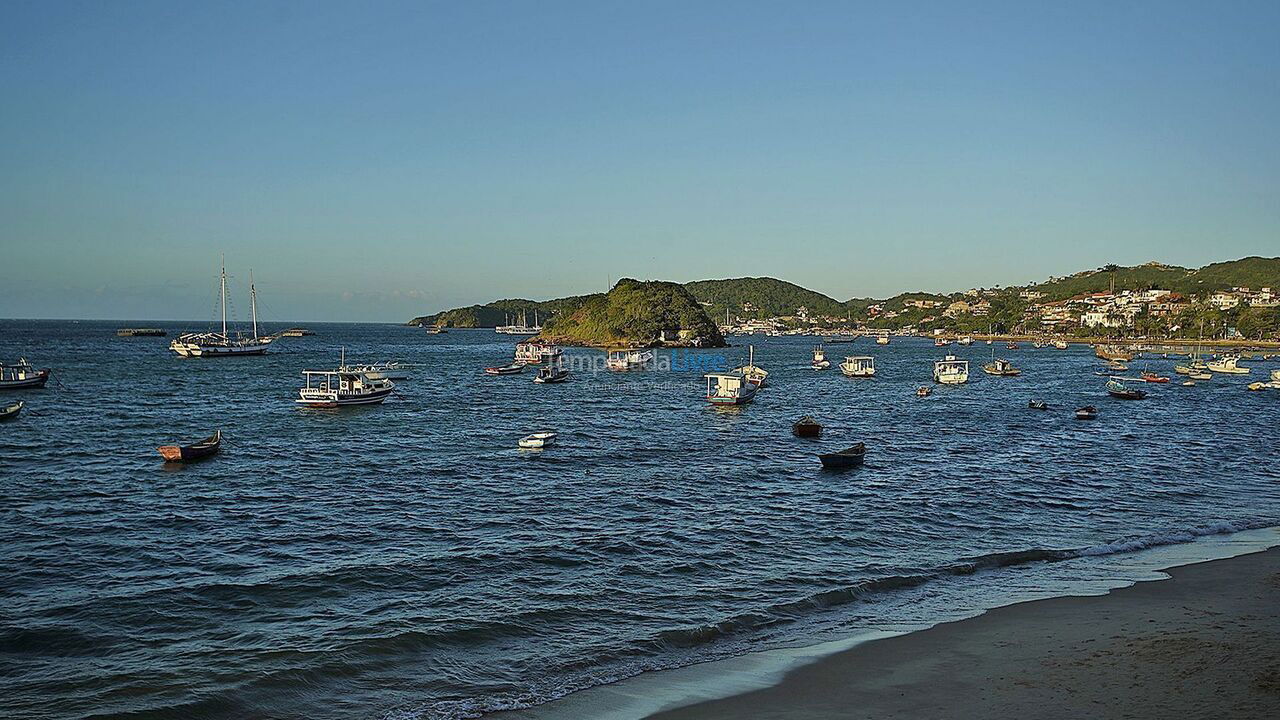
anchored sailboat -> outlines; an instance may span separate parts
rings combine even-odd
[[[185,357],[213,357],[249,355],[262,355],[266,353],[270,344],[276,338],[269,336],[265,337],[259,336],[256,312],[256,289],[250,272],[250,288],[253,331],[252,336],[247,337],[238,332],[233,336],[228,332],[226,307],[227,303],[227,279],[224,262],[221,269],[220,286],[221,316],[221,333],[186,333],[171,342],[170,349],[179,355]]]

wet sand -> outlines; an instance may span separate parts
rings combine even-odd
[[[981,616],[906,635],[872,641],[795,670],[776,686],[653,714],[651,720],[914,718],[1280,718],[1280,548],[1249,555],[1175,568],[1170,580],[1142,583],[1097,597],[1057,598],[998,608]]]

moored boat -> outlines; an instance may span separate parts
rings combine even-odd
[[[957,340],[957,344],[961,346],[969,346],[973,345],[974,341],[972,337],[968,336],[964,336]]]
[[[1170,383],[1170,378],[1165,376],[1161,376],[1156,373],[1148,371],[1143,371],[1140,375],[1140,379],[1145,382],[1152,383]]]
[[[548,362],[557,362],[563,356],[563,349],[548,343],[530,341],[516,344],[514,362],[529,365],[536,365]]]
[[[1075,416],[1077,420],[1091,420],[1097,418],[1097,409],[1093,406],[1086,406],[1075,410]]]
[[[302,337],[315,335],[314,331],[308,329],[295,327],[287,329],[281,332],[280,335],[284,337]]]
[[[512,375],[522,373],[525,365],[521,363],[513,363],[505,366],[484,368],[484,373],[491,375]]]
[[[0,407],[0,421],[5,421],[15,419],[24,407],[24,402],[21,401],[5,407]]]
[[[303,370],[306,385],[299,389],[299,398],[294,402],[311,407],[330,408],[381,403],[394,391],[395,383],[388,378],[346,366],[344,353],[338,369],[326,371]]]
[[[609,350],[607,355],[606,368],[612,371],[625,371],[644,370],[654,360],[655,356],[653,350],[626,348],[622,349]]]
[[[1133,354],[1120,346],[1111,344],[1100,344],[1095,347],[1095,355],[1102,359],[1112,361],[1120,361],[1127,362],[1133,360]]]
[[[1048,410],[1048,405],[1046,402],[1032,399],[1028,403],[1028,408],[1036,410]]]
[[[707,380],[705,400],[714,405],[741,405],[751,402],[758,391],[758,386],[750,381],[742,372],[733,371],[722,373],[709,373],[703,376]]]
[[[157,449],[166,462],[175,463],[186,463],[210,457],[219,451],[221,442],[221,430],[215,430],[214,434],[194,444],[183,446],[174,445],[162,446]]]
[[[15,365],[0,364],[0,390],[7,390],[37,388],[44,387],[50,376],[51,372],[49,368],[34,368],[25,357],[20,359]]]
[[[810,416],[804,416],[792,425],[793,434],[799,437],[819,437],[822,432],[823,426]]]
[[[562,366],[561,355],[556,355],[555,360],[551,361],[543,367],[539,368],[536,375],[533,379],[533,383],[544,384],[563,383],[569,378],[570,372]]]
[[[748,364],[734,368],[733,372],[741,373],[745,378],[747,382],[754,385],[758,388],[764,387],[769,372],[754,364],[754,346],[749,346],[749,359]]]
[[[845,376],[852,377],[873,377],[876,373],[874,358],[870,356],[847,356],[839,366],[841,371]]]
[[[1112,379],[1106,383],[1106,389],[1111,396],[1119,399],[1130,400],[1140,400],[1145,398],[1147,394],[1142,390],[1130,388],[1126,386],[1120,381]]]
[[[953,355],[947,355],[944,359],[935,361],[933,376],[935,382],[942,384],[962,384],[968,381],[969,369],[968,360],[959,360]]]
[[[881,345],[887,345],[891,342],[887,335],[882,335],[877,337],[876,344]]]
[[[1238,355],[1232,355],[1228,354],[1217,360],[1213,361],[1207,363],[1207,369],[1212,372],[1228,374],[1247,374],[1251,372],[1251,368],[1243,367],[1238,365],[1240,358]]]
[[[814,347],[813,351],[811,367],[815,370],[827,369],[830,365],[830,361],[826,359],[824,346],[820,344]]]
[[[932,394],[932,388],[925,386],[920,386],[916,388],[915,394],[919,397],[927,397]]]
[[[851,468],[863,463],[866,451],[865,444],[860,442],[848,448],[832,453],[819,454],[818,457],[824,469],[831,469],[835,470]]]
[[[255,356],[266,354],[271,343],[275,338],[271,336],[259,336],[256,312],[256,291],[251,274],[250,289],[252,316],[252,336],[246,336],[241,333],[232,334],[228,332],[226,307],[227,303],[227,277],[224,264],[220,276],[221,332],[184,333],[170,343],[169,349],[183,357],[210,357]]]
[[[1016,368],[1007,360],[993,357],[992,361],[983,365],[983,371],[988,374],[998,376],[1016,376],[1021,374],[1021,370]]]
[[[1064,350],[1068,348],[1068,343],[1064,340],[1059,339],[1053,341],[1053,346],[1057,349]]]

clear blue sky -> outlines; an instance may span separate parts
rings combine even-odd
[[[839,298],[1017,283],[1106,264],[1160,260],[1188,266],[1280,249],[1280,3],[1068,2],[471,2],[8,2],[0,5],[0,317],[207,318],[220,252],[242,286],[252,266],[267,311],[278,320],[403,320],[414,314],[507,296],[543,298],[601,290],[620,276],[677,280],[754,275],[778,276]]]

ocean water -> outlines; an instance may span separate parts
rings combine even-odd
[[[25,718],[459,718],[530,706],[637,673],[833,638],[862,629],[912,623],[965,597],[976,602],[1022,576],[1041,584],[1085,572],[1092,558],[1234,530],[1280,525],[1280,393],[1243,390],[1278,364],[1258,361],[1252,376],[1218,377],[1195,387],[1143,385],[1152,397],[1139,403],[1108,399],[1089,348],[998,351],[1025,371],[1019,378],[988,378],[978,369],[991,347],[948,348],[972,363],[972,383],[915,398],[941,351],[920,340],[827,346],[834,362],[842,353],[875,355],[880,376],[861,381],[807,368],[812,338],[759,338],[755,362],[771,371],[770,384],[744,409],[715,409],[703,403],[699,364],[745,360],[746,347],[679,353],[668,370],[632,373],[578,372],[565,385],[535,386],[531,374],[489,378],[480,369],[510,361],[513,338],[478,330],[435,335],[393,325],[317,324],[315,337],[280,339],[273,354],[261,358],[181,359],[165,350],[169,338],[116,338],[112,322],[0,321],[0,358],[55,368],[47,389],[0,393],[0,401],[26,400],[24,414],[0,428],[0,711]],[[412,362],[413,374],[383,406],[315,411],[293,404],[302,370],[336,366],[340,346],[351,360]],[[221,455],[191,466],[164,466],[155,446],[205,437],[216,427],[225,433]],[[866,466],[844,473],[823,472],[814,455],[858,441],[869,445]],[[540,452],[515,449],[519,436],[546,427],[560,432],[560,446]],[[810,413],[827,426],[822,440],[794,439],[789,423]],[[1070,411],[1087,403],[1100,407],[1097,421],[1077,422]],[[1171,376],[1173,360],[1156,359],[1147,366]],[[1051,403],[1047,413],[1025,408],[1032,396]],[[570,357],[593,361],[598,351],[573,349]]]

